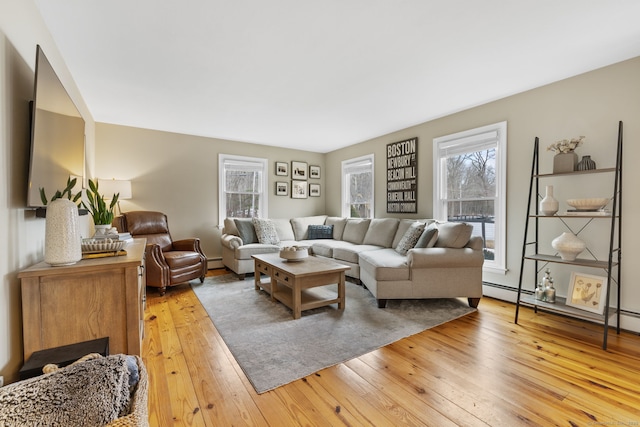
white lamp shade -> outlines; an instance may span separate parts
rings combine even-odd
[[[122,200],[127,199],[131,199],[132,197],[131,181],[127,180],[103,180],[99,179],[98,182],[99,193],[103,195],[105,199],[113,199],[114,194],[119,194],[119,199]]]

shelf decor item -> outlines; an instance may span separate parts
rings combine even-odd
[[[568,290],[566,305],[574,307],[599,314],[603,314],[606,304],[607,278],[593,275],[572,272]]]
[[[594,170],[596,169],[596,165],[595,161],[592,160],[590,155],[584,155],[580,161],[578,163],[576,167],[576,170],[581,171],[590,170]]]
[[[553,191],[553,185],[547,185],[545,189],[545,196],[540,202],[539,206],[539,210],[543,215],[548,216],[552,216],[557,212],[559,208],[559,204],[558,200],[554,198]]]
[[[561,235],[552,240],[551,244],[554,249],[559,252],[562,260],[569,261],[575,261],[576,257],[586,248],[586,244],[575,235],[569,232],[563,232]]]
[[[585,138],[585,136],[580,136],[580,137],[569,139],[564,139],[556,142],[547,147],[547,151],[553,151],[557,153],[554,157],[553,162],[553,173],[561,173],[572,172],[576,170],[578,162],[578,156],[575,152],[576,148],[581,145]]]
[[[45,227],[45,246],[44,261],[53,266],[61,266],[74,264],[81,260],[82,256],[81,243],[81,237],[79,228],[78,211],[78,207],[73,201],[63,198],[58,198],[47,204],[47,213]]]
[[[545,272],[544,276],[536,286],[535,295],[535,299],[541,301],[546,301],[546,289],[548,289],[550,285],[552,286],[553,279],[551,277],[549,268],[547,268]]]

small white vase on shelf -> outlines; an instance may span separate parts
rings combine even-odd
[[[47,207],[45,229],[45,249],[44,258],[45,262],[53,266],[73,265],[82,259],[81,236],[79,228],[78,207],[71,200],[60,198],[49,203]]]
[[[551,244],[554,249],[559,252],[562,259],[568,261],[574,261],[579,254],[586,248],[586,244],[572,233],[566,232],[552,240]]]
[[[546,185],[546,191],[545,196],[540,202],[539,206],[539,210],[543,215],[548,216],[554,215],[559,209],[559,204],[558,200],[554,198],[553,193],[553,185]]]

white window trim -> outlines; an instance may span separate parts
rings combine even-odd
[[[433,214],[435,219],[446,221],[443,206],[440,200],[440,191],[442,187],[442,181],[443,151],[453,149],[457,146],[471,144],[478,140],[478,135],[497,132],[496,162],[497,170],[496,182],[497,204],[495,212],[495,238],[496,244],[494,260],[485,260],[483,270],[489,272],[501,274],[506,274],[506,219],[507,189],[506,185],[507,177],[507,121],[501,122],[461,132],[436,138],[433,141]]]
[[[375,193],[375,189],[374,185],[375,181],[375,174],[374,153],[342,161],[341,164],[341,186],[342,190],[341,194],[342,202],[342,217],[349,218],[351,213],[349,208],[350,204],[349,197],[349,183],[345,178],[346,169],[353,165],[367,161],[371,163],[372,182],[371,185],[372,194],[371,201],[371,217],[373,217],[375,211],[374,207]]]
[[[262,197],[260,197],[260,204],[259,211],[263,216],[267,215],[268,209],[268,182],[269,178],[268,169],[268,159],[252,157],[224,154],[220,153],[219,156],[219,163],[218,168],[219,176],[218,180],[219,188],[218,198],[219,212],[219,229],[223,226],[224,220],[226,216],[226,198],[224,197],[225,189],[225,181],[224,164],[228,161],[237,161],[261,164],[263,173],[262,186]]]

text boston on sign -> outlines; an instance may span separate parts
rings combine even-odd
[[[417,213],[417,145],[418,137],[407,140],[388,144],[387,147],[387,213]]]

